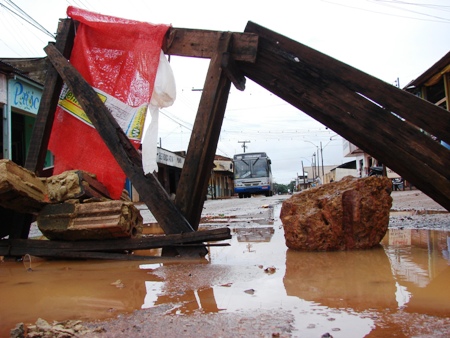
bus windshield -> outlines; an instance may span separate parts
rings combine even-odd
[[[235,174],[235,178],[239,179],[250,178],[266,177],[269,176],[269,169],[267,159],[257,158],[248,158],[244,159],[236,160],[234,162]]]

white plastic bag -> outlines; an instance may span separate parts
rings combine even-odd
[[[168,107],[174,103],[176,96],[176,89],[174,76],[170,64],[161,50],[160,59],[155,80],[154,88],[147,112],[146,123],[142,144],[142,162],[145,175],[146,174],[156,172],[158,171],[157,162],[157,150],[158,130],[159,108]],[[150,116],[150,122],[148,122]]]

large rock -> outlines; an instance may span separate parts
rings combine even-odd
[[[320,251],[364,249],[378,245],[386,233],[389,223],[389,214],[392,204],[392,199],[390,195],[392,188],[391,180],[386,177],[378,177],[356,178],[348,176],[339,181],[328,184],[296,194],[284,202],[282,206],[280,217],[284,226],[286,244],[288,248],[296,250],[313,250]]]

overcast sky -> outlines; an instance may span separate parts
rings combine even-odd
[[[121,1],[91,0],[17,0],[12,1],[52,35],[56,32],[59,18],[65,18],[67,6],[71,5],[99,13],[154,23],[170,24],[174,27],[243,32],[248,21],[252,21],[267,28],[315,49],[393,85],[399,80],[400,86],[404,87],[447,53],[450,48],[450,0],[315,0],[241,1],[229,0],[225,2],[206,1],[162,1],[134,0]],[[279,183],[287,183],[301,172],[301,161],[308,167],[314,154],[322,143],[324,165],[338,165],[350,160],[342,157],[342,139],[335,133],[252,82],[247,80],[246,90],[242,92],[232,88],[222,128],[217,154],[231,157],[236,153],[243,152],[241,141],[248,141],[246,152],[266,151],[272,159],[274,178]],[[209,60],[176,57],[172,57],[171,62],[176,81],[177,97],[175,105],[161,110],[159,135],[162,147],[171,151],[186,150],[201,95],[201,91],[191,91],[203,87]],[[11,1],[0,0],[0,57],[36,57],[45,56],[43,48],[54,39],[11,13]]]

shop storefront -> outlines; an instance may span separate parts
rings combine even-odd
[[[1,131],[2,133],[0,141],[2,146],[1,158],[10,159],[22,166],[25,164],[26,157],[29,149],[31,136],[42,95],[43,86],[38,83],[27,78],[13,73],[7,74],[0,74],[0,107],[2,119]],[[52,167],[52,156],[48,152],[45,163],[45,167]]]

